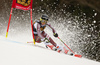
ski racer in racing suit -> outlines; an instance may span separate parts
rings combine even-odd
[[[44,42],[47,48],[49,47],[50,48],[53,50],[58,51],[59,52],[63,50],[65,54],[66,53],[67,55],[68,50],[66,50],[61,46],[57,44],[53,41],[51,37],[48,37],[50,36],[46,33],[45,32],[44,30],[46,27],[47,26],[51,28],[53,33],[54,37],[58,37],[58,35],[54,29],[51,25],[47,23],[49,18],[48,15],[44,14],[45,15],[42,15],[40,19],[36,20],[33,24],[33,28],[35,41],[39,43]]]

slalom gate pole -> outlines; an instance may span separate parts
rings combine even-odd
[[[10,13],[8,24],[6,35],[6,39],[8,36],[8,34],[10,23],[11,18],[12,14],[13,8],[12,6]]]
[[[76,54],[64,43],[58,36],[58,38],[69,50],[73,53],[75,57],[77,57],[81,58],[83,56],[81,55]]]
[[[32,10],[31,8],[30,12],[31,24],[32,32],[33,40],[34,45],[35,43],[34,35],[33,28],[32,17]]]

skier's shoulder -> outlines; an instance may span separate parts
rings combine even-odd
[[[36,23],[40,22],[40,19],[36,19],[35,22],[38,22]]]
[[[41,20],[37,19],[33,22],[34,25],[35,23],[35,25],[39,23],[40,21]]]

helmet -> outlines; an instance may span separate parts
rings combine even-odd
[[[49,18],[48,15],[44,14],[41,16],[41,19],[48,21]]]

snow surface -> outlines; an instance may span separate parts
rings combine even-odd
[[[45,47],[40,47],[42,46],[44,46],[44,44],[40,43],[42,44],[37,44],[36,42],[36,45],[40,45],[41,46],[39,47],[34,45],[35,44],[30,44],[22,42],[18,42],[14,41],[1,37],[0,38],[0,65],[100,65],[100,63],[95,61],[90,60],[83,58],[79,58],[72,56],[66,55],[61,53],[61,54],[57,52],[50,50],[43,48]]]

